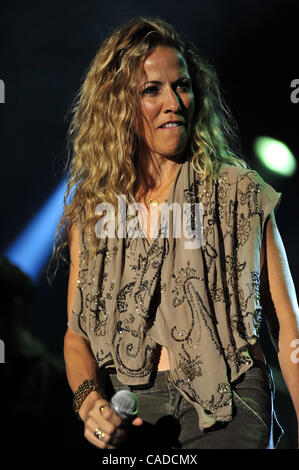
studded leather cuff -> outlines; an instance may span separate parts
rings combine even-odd
[[[92,391],[96,391],[99,392],[99,387],[97,381],[93,378],[94,379],[89,379],[84,381],[78,388],[76,392],[74,394],[73,403],[73,407],[74,411],[79,419],[81,420],[79,413],[80,408],[83,402],[86,398]]]

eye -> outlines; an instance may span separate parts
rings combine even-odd
[[[142,95],[145,96],[153,96],[157,94],[159,90],[157,86],[151,86],[147,87],[144,91],[143,89]]]
[[[191,82],[189,80],[186,80],[179,82],[177,86],[181,91],[182,89],[182,92],[189,92],[191,88]]]

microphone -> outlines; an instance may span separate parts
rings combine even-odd
[[[127,390],[120,390],[115,393],[112,397],[109,405],[115,412],[123,421],[128,422],[132,421],[136,416],[138,412],[138,398],[134,393]]]

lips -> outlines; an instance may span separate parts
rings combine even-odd
[[[162,125],[158,127],[164,129],[169,129],[181,126],[185,125],[184,124],[184,122],[180,121],[167,121]]]

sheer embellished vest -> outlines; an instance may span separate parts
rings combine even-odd
[[[257,341],[262,314],[259,293],[260,271],[260,253],[265,219],[278,204],[282,196],[263,180],[256,171],[226,164],[222,165],[210,192],[206,191],[191,163],[187,161],[181,167],[172,186],[166,205],[169,209],[166,217],[161,215],[157,236],[150,245],[141,235],[133,238],[128,235],[124,238],[100,238],[97,255],[88,262],[82,223],[78,226],[80,233],[80,269],[77,292],[69,326],[89,341],[99,367],[114,365],[119,381],[129,385],[141,385],[150,382],[153,372],[153,355],[157,344],[166,347],[169,355],[172,382],[197,410],[200,429],[206,428],[218,421],[232,420],[232,402],[231,383],[254,364],[247,349]],[[183,228],[186,219],[190,230],[200,220],[200,236],[194,235],[195,244]],[[192,210],[184,216],[184,205]],[[177,236],[177,228],[181,224],[181,236]],[[125,219],[127,223],[133,220],[132,214]]]

